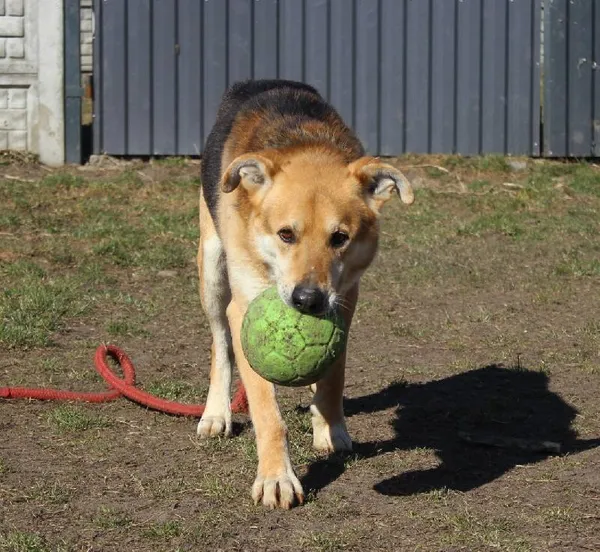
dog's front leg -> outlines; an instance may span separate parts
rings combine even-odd
[[[261,378],[249,365],[242,351],[240,336],[243,313],[236,302],[232,301],[227,310],[231,330],[236,361],[247,393],[251,416],[256,436],[258,459],[257,476],[252,489],[252,496],[256,504],[260,501],[270,508],[280,507],[286,509],[291,508],[297,500],[301,504],[304,498],[303,489],[292,467],[288,452],[287,431],[276,401],[274,385]]]
[[[345,371],[345,354],[343,354],[330,370],[326,377],[310,387],[314,394],[310,410],[312,415],[313,437],[313,448],[323,452],[335,452],[348,451],[352,449],[352,441],[345,424],[343,409],[343,394]]]
[[[345,424],[343,408],[343,396],[345,377],[346,351],[344,351],[325,377],[310,387],[313,392],[313,400],[310,408],[312,416],[313,434],[313,445],[315,449],[326,452],[333,452],[348,451],[352,449],[352,441]],[[358,283],[343,299],[341,303],[343,316],[346,324],[347,331],[349,331],[358,296]]]

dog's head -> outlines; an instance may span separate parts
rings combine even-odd
[[[277,151],[268,151],[240,156],[231,163],[223,175],[221,186],[224,193],[237,192],[237,208],[245,210],[247,239],[277,285],[281,298],[288,304],[303,312],[318,315],[327,314],[358,281],[375,256],[378,242],[378,218],[382,207],[397,191],[403,203],[410,204],[414,198],[410,183],[399,170],[372,157],[363,157],[347,165],[336,153],[311,149],[287,154]]]

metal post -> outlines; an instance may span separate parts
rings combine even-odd
[[[82,162],[81,139],[81,100],[82,92],[80,66],[80,0],[65,0],[64,9],[64,28],[65,38],[64,59],[65,113],[65,152],[66,162],[79,164]]]

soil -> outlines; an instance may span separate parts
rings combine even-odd
[[[416,165],[441,163],[436,159],[400,159],[419,189],[416,201],[436,206],[431,222],[425,209],[408,226],[405,208],[397,203],[385,212],[381,253],[365,280],[350,340],[345,409],[355,448],[350,455],[323,457],[310,449],[309,393],[302,389],[279,388],[280,405],[290,428],[292,458],[308,496],[307,503],[288,512],[270,511],[251,504],[250,491],[257,463],[249,418],[237,415],[235,437],[204,442],[195,436],[197,420],[155,413],[124,399],[102,405],[64,405],[30,401],[0,400],[0,550],[172,551],[179,550],[445,550],[600,550],[600,349],[600,276],[558,276],[551,268],[564,259],[564,247],[598,239],[598,235],[564,236],[564,242],[531,241],[496,232],[440,240],[439,234],[474,215],[472,202],[479,199],[460,187],[482,178],[479,169],[463,168],[458,180],[439,179]],[[144,332],[114,336],[107,331],[106,321],[128,315],[108,299],[64,323],[46,347],[0,346],[0,383],[93,390],[105,387],[91,366],[95,347],[103,341],[117,342],[135,361],[140,388],[179,382],[190,387],[181,398],[202,402],[207,388],[210,334],[195,294],[194,243],[189,243],[189,264],[164,271],[107,264],[106,271],[113,281],[100,285],[155,307],[150,314],[132,310]],[[124,170],[141,170],[143,182],[158,182],[198,172],[197,164],[166,166],[143,163],[133,166],[100,166],[68,170],[87,179],[113,179]],[[29,162],[12,162],[0,169],[15,179],[41,179],[48,172]],[[543,440],[559,444],[561,453],[526,451],[502,439],[522,438],[530,447]],[[74,428],[57,421],[65,411],[88,422]],[[501,190],[506,173],[483,175]],[[491,438],[498,446],[485,446],[465,440],[465,432],[476,440]],[[10,263],[21,254],[5,250],[0,261]],[[553,206],[540,216],[553,217],[564,207]],[[190,191],[188,208],[196,200]]]

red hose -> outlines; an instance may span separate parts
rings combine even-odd
[[[64,391],[44,388],[0,387],[0,398],[75,401],[82,401],[96,403],[108,402],[124,396],[131,400],[151,409],[175,415],[196,417],[200,417],[204,411],[205,405],[187,405],[163,399],[150,394],[135,387],[135,370],[131,361],[124,352],[114,345],[100,345],[96,351],[94,359],[96,369],[112,389],[108,391],[96,393]],[[242,384],[240,384],[234,396],[231,404],[232,412],[243,413],[248,412],[248,406],[246,394]],[[110,368],[107,361],[107,355],[113,358],[120,365],[124,378],[118,377]]]

